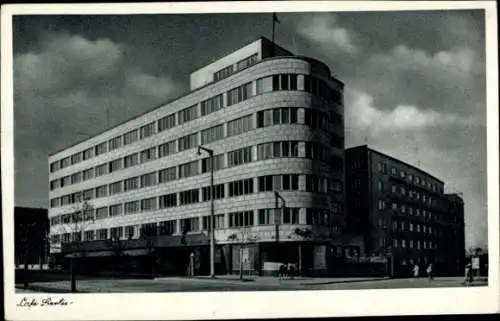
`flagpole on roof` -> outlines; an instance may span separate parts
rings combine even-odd
[[[272,26],[272,47],[271,56],[274,57],[275,53],[275,24],[277,21],[278,25],[280,22],[277,17],[276,13],[273,13]]]

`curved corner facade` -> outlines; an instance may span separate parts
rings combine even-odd
[[[247,268],[260,271],[273,262],[289,262],[301,265],[303,269],[321,269],[325,261],[324,244],[339,238],[339,249],[330,251],[335,255],[347,250],[340,240],[345,225],[343,84],[331,76],[328,68],[320,62],[302,57],[286,56],[266,58],[262,51],[247,64],[233,63],[234,70],[201,87],[202,81],[197,81],[197,89],[177,100],[49,157],[50,169],[50,189],[51,251],[63,256],[72,240],[82,240],[87,252],[111,249],[114,240],[121,239],[140,257],[145,240],[152,240],[159,256],[184,270],[190,253],[194,252],[200,271],[208,267],[208,219],[211,211],[210,192],[210,162],[207,154],[197,154],[199,145],[214,151],[214,171],[216,262],[218,271],[232,272],[239,269],[241,259]],[[276,191],[280,197],[277,209]]]

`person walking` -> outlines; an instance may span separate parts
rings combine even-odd
[[[419,264],[415,264],[413,268],[413,277],[417,279],[419,278],[419,269],[420,269],[418,265]]]
[[[464,280],[462,284],[466,286],[470,286],[471,285],[473,280],[472,279],[472,267],[471,263],[468,263],[465,267],[465,273]]]
[[[428,267],[426,271],[429,279],[429,282],[434,279],[433,272],[433,266],[431,262]]]

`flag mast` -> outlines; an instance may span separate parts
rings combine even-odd
[[[272,24],[272,47],[271,56],[274,57],[275,55],[275,22],[280,23],[280,22],[277,17],[276,13],[273,13]]]

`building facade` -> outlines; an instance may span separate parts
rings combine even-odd
[[[297,56],[263,38],[259,39],[192,73],[190,77],[191,92],[167,104],[49,156],[51,252],[63,254],[74,239],[86,244],[87,253],[106,246],[110,240],[121,240],[120,247],[140,249],[151,243],[157,253],[166,252],[156,260],[166,260],[179,268],[185,267],[190,253],[195,252],[198,267],[205,272],[208,264],[208,218],[210,214],[210,162],[207,154],[198,155],[197,149],[200,145],[214,151],[216,270],[230,272],[236,270],[242,256],[249,269],[262,270],[267,262],[289,262],[298,264],[304,269],[324,269],[332,257],[360,252],[361,248],[352,248],[353,240],[345,241],[341,233],[345,226],[343,83],[334,78],[326,65],[314,59]],[[284,201],[277,210],[275,191]]]
[[[43,265],[48,263],[49,249],[49,222],[47,209],[38,208],[14,207],[14,231],[15,237],[14,241],[15,253],[15,264],[17,268],[28,264],[28,268],[35,267],[43,267]]]
[[[462,275],[466,261],[465,229],[464,210],[464,202],[462,197],[457,194],[444,194],[448,202],[447,214],[446,216],[447,220],[443,224],[443,229],[445,229],[450,238],[449,247],[448,251],[450,254],[448,261],[449,269],[449,273],[460,275]]]
[[[453,244],[452,235],[463,233],[463,214],[451,213],[449,199],[444,194],[444,183],[437,178],[411,165],[392,157],[371,149],[367,145],[346,149],[346,160],[347,228],[350,232],[365,235],[365,249],[370,256],[385,256],[393,259],[392,268],[396,275],[411,275],[411,268],[418,263],[423,274],[428,264],[432,263],[437,274],[447,274],[454,273],[458,258],[451,251],[451,247],[456,252],[460,246],[464,250],[464,244],[459,241]],[[453,208],[460,204],[456,201]]]

